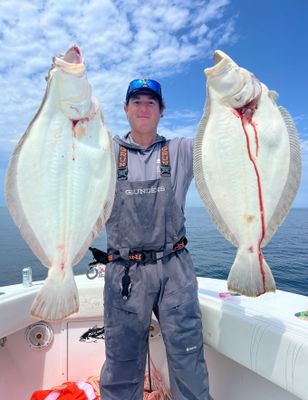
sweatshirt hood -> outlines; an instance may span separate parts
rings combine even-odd
[[[128,132],[127,134],[122,137],[116,136],[112,139],[114,140],[120,145],[122,145],[127,148],[132,149],[145,151],[149,150],[158,143],[162,143],[162,142],[166,141],[166,138],[157,134],[155,141],[147,148],[146,149],[134,142],[131,136],[131,132]]]

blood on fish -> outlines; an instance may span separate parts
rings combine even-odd
[[[264,238],[265,234],[265,228],[264,209],[263,198],[262,193],[261,180],[257,165],[251,152],[249,137],[245,124],[246,122],[253,126],[254,130],[257,147],[256,150],[256,154],[258,154],[258,137],[256,125],[252,119],[253,114],[257,106],[250,108],[248,104],[245,107],[235,110],[234,114],[240,118],[243,130],[246,138],[246,142],[248,154],[249,158],[253,165],[255,172],[257,180],[258,189],[259,205],[261,221],[262,232],[258,244],[258,255],[260,268],[260,272],[262,276],[263,292],[257,294],[257,297],[265,292],[265,272],[263,266],[263,257],[261,249],[261,243]]]
[[[84,134],[85,129],[84,124],[85,122],[89,122],[92,118],[93,117],[83,117],[85,118],[75,119],[70,119],[70,120],[72,124],[73,137],[77,138],[78,140],[82,137],[83,137],[85,133]],[[77,124],[80,123],[79,125]]]
[[[250,124],[252,127],[254,132],[256,149],[256,157],[258,157],[259,147],[259,141],[256,123],[253,121],[252,117],[254,113],[257,108],[257,101],[253,100],[245,106],[236,110],[237,109],[231,109],[231,112],[236,116],[242,120],[242,125],[243,123],[243,119],[245,119],[249,125]]]
[[[235,109],[232,108],[230,109],[233,114],[237,117],[240,118],[240,116],[239,112]]]
[[[89,117],[83,117],[85,118],[75,119],[70,119],[70,120],[72,124],[73,129],[73,131],[75,127],[78,123],[78,122],[82,121],[83,122],[88,122],[92,119]]]
[[[256,152],[256,157],[258,157],[259,147],[258,133],[257,131],[256,124],[252,119],[251,117],[250,121],[248,121],[253,128],[255,136]]]
[[[78,123],[81,120],[77,120],[71,119],[73,133],[73,137],[77,137],[76,136],[75,128]],[[72,151],[73,149],[72,156],[72,160],[75,161],[75,150],[76,146],[74,142],[72,145]]]
[[[75,161],[75,156],[76,148],[76,144],[74,143],[72,143],[72,160]]]
[[[71,119],[73,133],[73,137],[77,137],[76,136],[75,128],[77,124],[80,121],[78,120],[73,120]],[[75,143],[73,143],[72,146],[72,160],[75,161]]]
[[[73,128],[74,129],[77,124],[79,121],[80,120],[75,120],[71,119],[71,121]]]

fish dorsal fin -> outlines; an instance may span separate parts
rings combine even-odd
[[[266,233],[262,243],[262,247],[266,245],[284,220],[294,199],[298,189],[301,177],[301,162],[300,143],[295,125],[291,116],[285,108],[279,106],[278,108],[286,126],[289,137],[290,149],[290,160],[289,171],[285,186],[281,194],[281,196],[274,213],[267,225]]]

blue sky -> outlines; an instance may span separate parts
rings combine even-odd
[[[301,185],[293,207],[308,207],[308,54],[307,49],[308,27],[308,0],[191,0],[150,0],[143,2],[136,0],[70,0],[59,2],[52,0],[31,1],[1,0],[0,11],[0,205],[5,205],[3,193],[3,182],[8,160],[19,138],[24,132],[40,105],[46,86],[45,78],[54,55],[65,52],[73,43],[77,43],[82,49],[94,95],[100,102],[107,127],[113,134],[124,134],[128,129],[123,110],[123,102],[128,82],[137,77],[151,77],[161,82],[167,106],[165,117],[161,120],[160,133],[169,137],[182,136],[193,137],[202,114],[205,100],[205,80],[203,69],[212,65],[213,51],[218,48],[230,55],[238,64],[254,73],[257,78],[279,94],[278,104],[284,106],[294,118],[301,141],[303,168]],[[189,191],[187,205],[202,205],[192,184]]]

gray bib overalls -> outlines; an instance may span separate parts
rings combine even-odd
[[[156,180],[133,182],[127,180],[127,168],[129,168],[129,152],[138,150],[127,150],[128,161],[121,166],[124,157],[120,146],[118,177],[115,200],[111,216],[106,226],[108,253],[115,255],[112,262],[108,263],[105,271],[104,312],[106,360],[101,373],[101,394],[103,400],[142,400],[143,394],[144,374],[148,344],[149,328],[153,311],[158,319],[166,348],[168,360],[171,390],[175,400],[209,400],[208,375],[203,353],[203,344],[201,320],[197,294],[197,282],[190,255],[185,248],[173,252],[173,246],[185,236],[184,216],[175,199],[168,168],[162,169],[166,164],[166,160],[161,159],[161,177]],[[129,259],[129,254],[141,251],[150,251],[157,260],[145,263],[135,262]],[[122,299],[121,284],[124,273],[128,270],[131,284],[130,293],[127,299]],[[166,153],[162,151],[161,156],[167,158],[168,167],[168,148]]]

